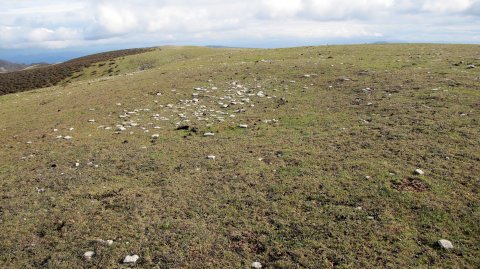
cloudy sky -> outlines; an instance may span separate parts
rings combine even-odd
[[[52,60],[103,50],[171,44],[186,45],[219,45],[245,47],[279,47],[309,45],[367,43],[379,41],[406,42],[480,43],[480,0],[132,0],[128,1],[116,0],[0,0],[0,57],[29,62],[27,56],[33,61],[47,57]]]

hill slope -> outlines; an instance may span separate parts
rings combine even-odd
[[[0,268],[121,268],[125,255],[138,255],[137,268],[248,268],[255,260],[270,268],[476,268],[480,262],[480,183],[479,68],[466,69],[469,64],[479,65],[480,50],[479,46],[429,45],[369,45],[365,46],[330,46],[267,50],[170,47],[122,58],[110,77],[106,66],[93,65],[70,78],[66,85],[0,96],[0,229]],[[454,250],[439,249],[438,239],[451,240]],[[87,250],[95,252],[91,260],[82,257]],[[424,170],[424,175],[415,174],[416,169]]]
[[[115,65],[115,60],[124,56],[137,54],[151,50],[152,49],[129,49],[127,50],[122,50],[100,53],[78,58],[62,63],[52,65],[38,64],[34,64],[30,66],[25,66],[14,72],[2,73],[0,71],[0,95],[21,92],[39,88],[57,85],[77,72],[81,72],[85,68],[97,63],[109,62],[109,66]]]

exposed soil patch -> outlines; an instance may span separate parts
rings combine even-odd
[[[403,182],[397,183],[399,182],[393,183],[393,187],[397,190],[405,192],[423,192],[428,190],[429,189],[427,185],[422,181],[418,179],[414,178],[408,178],[401,181]]]

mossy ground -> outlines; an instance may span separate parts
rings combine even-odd
[[[166,47],[150,52],[115,60],[113,76],[109,76],[107,65],[91,67],[65,85],[0,97],[0,268],[123,268],[121,261],[129,253],[141,256],[136,268],[248,268],[253,261],[259,261],[267,268],[478,268],[480,261],[480,116],[480,69],[466,69],[467,64],[480,65],[480,47],[475,45],[417,45],[330,46],[267,50],[245,49],[215,49],[191,47]],[[166,113],[163,106],[191,98],[195,87],[218,87],[218,97],[236,81],[255,93],[262,89],[268,96],[254,99],[254,107],[244,106],[245,112],[211,125],[193,119],[189,124],[198,128],[197,132],[175,130],[177,112]],[[115,126],[124,110],[150,109],[133,117],[143,126],[115,135]],[[455,247],[451,252],[439,249],[436,242],[443,238],[452,241]],[[155,113],[170,117],[169,121],[154,121],[150,116]],[[91,261],[83,259],[83,253],[90,250],[96,252]],[[112,247],[99,243],[96,239],[114,240]],[[72,140],[56,139],[57,135],[71,135]],[[418,167],[426,172],[422,177],[413,173]],[[203,137],[205,131],[215,131],[215,137]],[[201,100],[211,107],[218,101]],[[237,128],[240,123],[249,124],[247,129]],[[205,159],[210,154],[217,156],[215,161]],[[159,133],[159,139],[151,139],[152,133]],[[264,123],[274,118],[279,123]],[[101,125],[114,127],[106,131]]]

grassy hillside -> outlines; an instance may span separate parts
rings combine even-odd
[[[0,69],[0,95],[8,94],[26,91],[39,88],[58,85],[61,82],[70,78],[79,78],[82,74],[82,70],[96,63],[100,62],[109,61],[109,65],[115,65],[115,61],[127,55],[133,55],[149,51],[152,49],[132,49],[122,50],[100,53],[78,58],[62,63],[52,65],[44,64],[35,64],[21,68],[21,66],[16,69],[5,71],[16,71],[14,72],[2,73]],[[73,74],[81,72],[74,77]],[[0,61],[0,68],[2,64]]]
[[[87,68],[64,81],[63,85],[0,97],[0,267],[9,268],[248,268],[257,260],[266,268],[477,268],[480,263],[480,116],[480,68],[467,68],[472,64],[480,66],[480,47],[472,45],[370,45],[366,46],[330,46],[267,50],[166,47],[142,54],[124,57],[111,66],[108,61]],[[437,242],[441,239],[451,240],[454,249],[441,249]],[[127,265],[122,262],[126,255],[139,255],[136,264]],[[95,252],[89,260],[83,256],[86,251]],[[416,169],[424,170],[424,175],[415,174]]]

